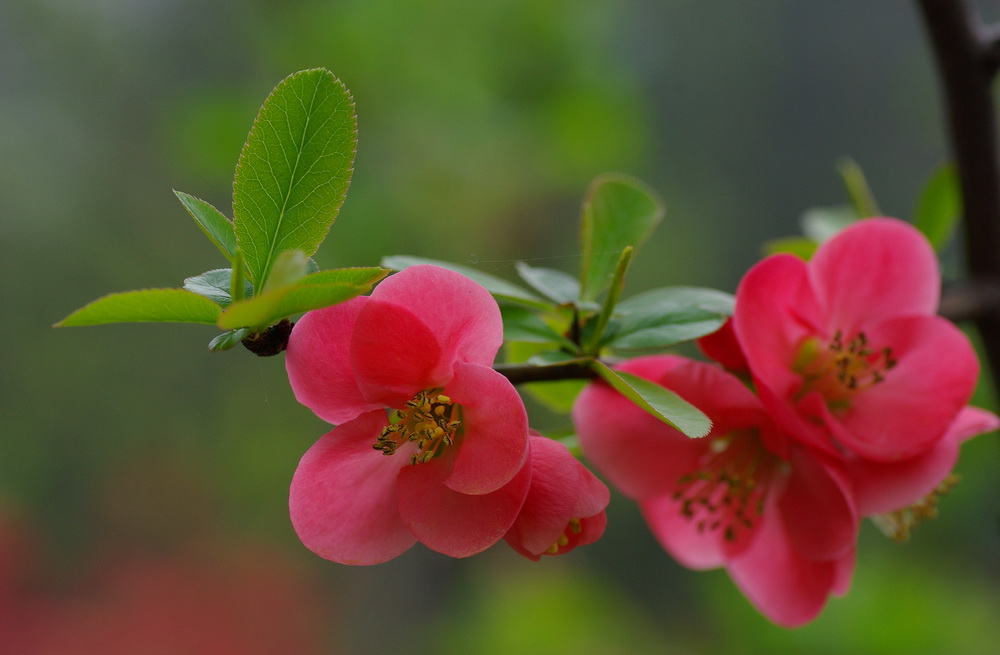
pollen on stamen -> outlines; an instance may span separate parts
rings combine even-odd
[[[404,443],[415,442],[416,452],[412,453],[409,458],[412,465],[428,462],[439,455],[444,447],[452,445],[461,428],[461,406],[452,402],[450,397],[435,390],[425,390],[418,393],[404,404],[404,408],[391,412],[390,423],[380,433],[372,447],[386,455],[393,455]]]

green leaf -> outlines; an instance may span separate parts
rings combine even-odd
[[[658,350],[667,348],[711,334],[720,328],[728,320],[726,316],[696,308],[687,307],[663,312],[650,311],[633,313],[613,324],[605,343],[616,350]]]
[[[582,259],[581,279],[582,283],[581,300],[592,301],[610,284],[620,254],[626,246],[637,248],[647,239],[664,215],[664,207],[659,197],[645,184],[623,175],[610,174],[597,177],[589,188],[582,208],[581,225]]]
[[[816,243],[823,243],[859,219],[859,214],[851,207],[845,206],[841,207],[816,207],[808,209],[803,213],[800,219],[800,224],[803,234]]]
[[[110,294],[94,301],[74,312],[55,325],[55,327],[81,326],[128,322],[171,322],[215,324],[222,310],[220,306],[201,295],[182,289],[147,289]]]
[[[567,348],[574,349],[576,345],[558,333],[538,315],[524,308],[516,306],[505,305],[500,308],[503,320],[504,340],[533,343],[554,343]]]
[[[672,391],[645,379],[626,372],[613,370],[603,363],[596,360],[591,365],[601,378],[639,407],[665,423],[674,427],[689,437],[696,438],[704,437],[711,431],[712,422],[705,414]]]
[[[837,168],[844,184],[852,205],[858,217],[863,218],[881,215],[881,212],[868,184],[862,169],[855,161],[848,157],[840,161]]]
[[[360,268],[356,269],[338,269],[316,273],[301,279],[295,284],[263,292],[249,299],[231,304],[218,319],[218,326],[225,329],[244,327],[262,329],[288,316],[337,304],[367,292],[371,287],[388,272],[383,268]]]
[[[734,310],[735,300],[732,295],[715,289],[696,287],[674,286],[654,289],[638,294],[627,299],[618,304],[618,312],[623,315],[635,312],[653,311],[660,312],[667,312],[673,309],[688,308],[694,308],[731,317]]]
[[[232,268],[210,270],[200,275],[186,278],[182,288],[205,297],[224,308],[228,306],[233,300],[231,295],[230,288],[232,277]],[[253,289],[249,282],[244,282],[244,296],[251,296]]]
[[[210,341],[208,348],[212,352],[228,350],[239,344],[244,338],[253,333],[249,328],[241,328],[228,331],[218,335]]]
[[[454,263],[412,256],[397,255],[383,258],[381,262],[383,266],[396,270],[402,270],[410,266],[426,264],[438,266],[461,274],[487,289],[499,302],[515,303],[528,307],[545,310],[554,309],[553,305],[519,286],[503,279],[470,267]]]
[[[188,212],[195,220],[204,233],[231,262],[235,259],[238,247],[233,225],[231,221],[217,209],[210,204],[191,195],[174,190],[174,193]]]
[[[580,284],[578,280],[565,272],[554,269],[539,267],[533,267],[523,262],[517,262],[515,266],[521,278],[538,291],[559,305],[574,303],[580,297]]]
[[[596,356],[601,343],[604,339],[605,333],[624,286],[624,278],[630,265],[634,250],[632,246],[627,246],[622,250],[615,269],[611,286],[601,310],[597,317],[586,326],[584,336],[585,352]]]
[[[963,210],[963,203],[956,169],[952,163],[941,165],[931,176],[923,188],[916,208],[914,221],[917,228],[924,233],[936,251],[940,251],[950,240]]]
[[[266,100],[255,120],[238,162],[234,183],[234,229],[250,278],[257,289],[263,287],[280,252],[299,249],[308,257],[314,253],[326,235],[341,206],[350,181],[356,145],[356,120],[353,101],[345,86],[327,70],[314,69],[295,73],[279,83]]]

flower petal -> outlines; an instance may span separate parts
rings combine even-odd
[[[471,363],[456,363],[454,378],[444,392],[462,407],[463,434],[459,442],[454,467],[445,484],[451,489],[464,494],[481,494],[494,491],[506,484],[523,468],[528,456],[528,427],[527,414],[519,394],[506,377],[487,366]]]
[[[603,382],[593,382],[578,395],[573,408],[573,422],[587,459],[625,495],[635,499],[673,493],[679,478],[697,467],[698,460],[707,447],[705,439],[691,439],[653,417]],[[676,356],[654,356],[630,360],[622,369],[658,383],[672,371],[690,361]]]
[[[851,334],[867,321],[898,315],[930,315],[936,312],[940,293],[940,276],[935,253],[926,238],[914,227],[900,220],[888,218],[874,218],[861,221],[849,227],[821,246],[809,264],[811,278],[820,301],[826,308],[830,327]]]
[[[609,490],[569,452],[565,445],[545,437],[531,436],[530,444],[531,485],[518,517],[505,538],[516,550],[534,559],[549,549],[566,530],[570,520],[592,517],[602,512],[610,500]],[[581,544],[569,543],[561,552]],[[591,542],[601,535],[587,534]]]
[[[651,531],[666,551],[684,566],[697,570],[704,570],[721,567],[726,563],[720,539],[714,531],[697,530],[696,523],[683,515],[680,501],[674,500],[668,494],[639,501],[641,510]]]
[[[892,512],[903,508],[925,497],[951,473],[957,460],[960,443],[972,436],[997,429],[1000,425],[1000,419],[990,412],[972,407],[966,407],[961,411],[944,436],[933,448],[915,457],[895,462],[878,462],[856,458],[848,462],[850,475],[853,482],[859,513],[863,516]]]
[[[339,426],[316,442],[302,458],[291,482],[289,505],[292,523],[304,545],[322,557],[344,564],[378,564],[394,558],[409,548],[416,540],[399,516],[397,483],[400,467],[408,465],[408,459],[401,456],[387,457],[371,448],[381,429],[387,422],[384,412],[376,410]]]
[[[728,370],[737,373],[747,371],[748,367],[746,359],[737,339],[734,331],[732,318],[730,318],[715,332],[698,339],[696,343],[704,355],[721,364]]]
[[[357,297],[346,302],[326,308],[307,312],[295,325],[289,338],[285,361],[290,383],[297,399],[312,410],[321,418],[336,425],[383,406],[366,400],[359,389],[350,359],[350,342],[357,316],[367,301],[368,297]]]
[[[445,456],[403,468],[398,478],[400,496],[399,513],[412,533],[428,548],[452,557],[467,557],[483,551],[499,541],[510,528],[522,506],[531,481],[531,468],[525,465],[508,484],[490,493],[477,495],[463,494],[448,488],[444,483],[451,471],[451,464]]]
[[[846,568],[836,560],[822,561],[807,560],[796,552],[788,536],[785,523],[779,520],[761,521],[757,535],[751,546],[740,555],[730,560],[727,567],[733,580],[753,605],[773,622],[784,627],[796,627],[811,621],[820,613],[833,590],[842,588]],[[777,507],[765,508],[765,515],[771,514]],[[846,553],[843,558],[853,558],[853,553]]]
[[[873,326],[867,333],[874,347],[890,346],[897,365],[886,373],[885,380],[855,394],[851,399],[851,408],[841,416],[826,415],[828,424],[842,443],[862,457],[884,461],[893,461],[918,455],[935,444],[970,398],[978,375],[978,361],[969,341],[959,329],[942,317],[913,317],[890,318]]]
[[[857,537],[859,520],[849,490],[849,484],[842,469],[826,464],[804,447],[793,447],[790,453],[791,470],[786,486],[777,502],[785,525],[789,541],[799,555],[812,560],[831,560],[842,556],[853,549]]]

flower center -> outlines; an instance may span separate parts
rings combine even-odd
[[[672,498],[681,503],[681,512],[688,519],[696,522],[697,532],[720,531],[727,541],[736,541],[740,531],[750,531],[763,512],[765,498],[771,481],[782,461],[766,449],[755,430],[733,432],[713,439],[700,461],[701,469],[679,478]]]
[[[803,385],[797,395],[797,399],[812,391],[817,391],[826,398],[831,410],[843,410],[848,408],[850,396],[883,382],[887,374],[897,363],[889,347],[873,348],[863,330],[847,342],[842,331],[837,330],[831,342],[824,344],[816,337],[807,338],[800,347],[792,369],[803,378]]]
[[[409,458],[412,465],[429,461],[440,454],[444,447],[452,445],[462,426],[461,415],[461,405],[453,402],[450,397],[441,393],[442,389],[431,389],[419,392],[400,409],[393,411],[390,416],[390,423],[382,430],[373,447],[385,455],[393,455],[399,447],[408,442],[415,442],[417,449]]]

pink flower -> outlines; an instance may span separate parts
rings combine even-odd
[[[775,427],[763,405],[749,389],[734,376],[713,365],[669,355],[634,358],[618,368],[650,380],[677,392],[713,419],[713,432],[701,439],[691,439],[643,411],[603,382],[590,384],[577,399],[572,415],[586,457],[623,493],[639,501],[650,528],[666,550],[684,565],[697,570],[725,566],[740,589],[762,613],[783,627],[807,623],[820,612],[830,594],[846,593],[851,575],[858,521],[843,465],[786,438]]]
[[[573,456],[563,444],[541,436],[532,435],[530,439],[530,465],[532,473],[531,485],[520,513],[505,538],[509,545],[522,555],[536,561],[543,555],[565,554],[577,547],[594,542],[602,536],[607,521],[605,509],[611,499],[607,487]]]
[[[307,314],[296,324],[289,341],[286,364],[295,397],[322,418],[339,425],[308,450],[296,470],[289,493],[292,524],[304,544],[322,557],[347,564],[374,564],[395,558],[418,540],[433,550],[459,558],[483,551],[504,536],[514,522],[530,485],[527,416],[521,399],[509,381],[490,367],[503,339],[499,307],[486,290],[458,274],[432,266],[413,266],[384,280],[371,295]]]
[[[860,221],[821,246],[810,263],[789,255],[773,255],[754,266],[742,280],[737,291],[734,326],[760,395],[784,428],[797,438],[835,454],[885,462],[910,459],[935,448],[971,396],[978,373],[978,362],[968,339],[951,323],[935,314],[941,285],[936,258],[928,242],[916,229],[896,219],[878,218]]]

